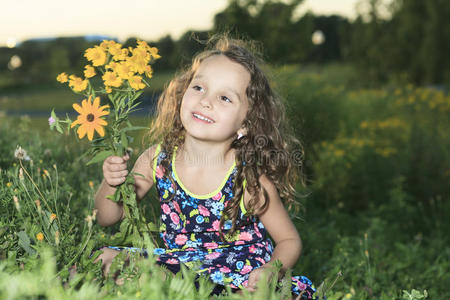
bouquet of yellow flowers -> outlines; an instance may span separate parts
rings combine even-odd
[[[75,75],[69,75],[62,73],[57,76],[57,81],[68,84],[75,93],[83,94],[86,98],[81,101],[81,105],[77,103],[73,104],[73,108],[79,114],[74,122],[67,115],[65,120],[59,119],[53,109],[49,121],[50,128],[63,133],[62,125],[66,124],[68,133],[72,129],[76,130],[79,140],[87,136],[91,146],[87,154],[93,158],[86,164],[101,162],[110,155],[124,156],[132,137],[127,135],[128,132],[146,128],[132,125],[129,120],[129,114],[134,111],[139,104],[138,99],[145,87],[149,85],[148,81],[152,76],[152,69],[151,64],[160,57],[157,48],[149,46],[145,41],[138,40],[135,48],[130,47],[126,48],[119,43],[105,40],[92,48],[87,49],[84,55],[90,63],[84,68],[84,79]],[[149,231],[155,228],[153,224],[147,223],[137,207],[134,189],[134,175],[141,175],[136,173],[130,173],[124,183],[118,187],[114,195],[107,196],[114,201],[122,201],[125,213],[125,218],[122,222],[120,232],[113,237],[115,242],[123,243],[132,242],[135,247],[142,247],[144,242],[147,246],[151,245]],[[109,104],[101,105],[101,95],[108,100]],[[95,133],[99,136],[94,139]]]

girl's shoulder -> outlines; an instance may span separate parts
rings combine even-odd
[[[142,171],[144,170],[148,170],[149,176],[151,173],[151,166],[153,166],[153,162],[155,157],[156,156],[159,149],[159,144],[155,144],[146,149],[137,159],[134,168]]]

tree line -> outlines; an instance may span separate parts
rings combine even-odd
[[[338,15],[315,15],[309,12],[300,17],[296,17],[296,10],[304,0],[229,0],[227,7],[215,15],[213,27],[207,31],[186,31],[177,41],[168,35],[157,40],[148,42],[159,49],[163,58],[154,65],[156,71],[176,70],[188,63],[192,56],[204,47],[200,41],[206,41],[211,34],[225,32],[233,36],[255,40],[260,42],[265,60],[275,65],[288,64],[323,64],[331,62],[342,62],[354,64],[366,81],[377,84],[395,81],[409,82],[419,85],[448,85],[450,81],[450,17],[450,2],[443,0],[393,0],[388,7],[388,16],[382,16],[381,9],[384,3],[380,0],[361,0],[369,9],[364,13],[360,13],[354,21]],[[80,72],[86,62],[80,58],[84,50],[99,42],[80,37],[25,41],[15,48],[0,48],[0,73],[9,73],[11,83],[20,84],[54,81],[55,75],[62,71]],[[8,64],[13,55],[19,55],[22,65],[12,70]],[[129,38],[123,45],[134,46],[136,38]],[[312,36],[318,34],[323,38],[313,42]]]

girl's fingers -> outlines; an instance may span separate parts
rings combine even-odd
[[[116,179],[117,178],[124,178],[128,175],[128,171],[126,170],[122,171],[116,172],[111,172],[105,175],[107,176],[107,177]]]
[[[112,172],[117,172],[122,171],[127,169],[127,165],[125,164],[111,164],[110,166],[109,164],[108,170]]]

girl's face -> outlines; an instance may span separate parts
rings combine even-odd
[[[183,96],[180,113],[181,120],[187,134],[193,137],[201,140],[216,141],[223,141],[234,138],[238,130],[242,125],[248,110],[248,101],[246,95],[246,89],[250,81],[250,74],[243,66],[233,61],[222,55],[214,55],[203,60]]]

